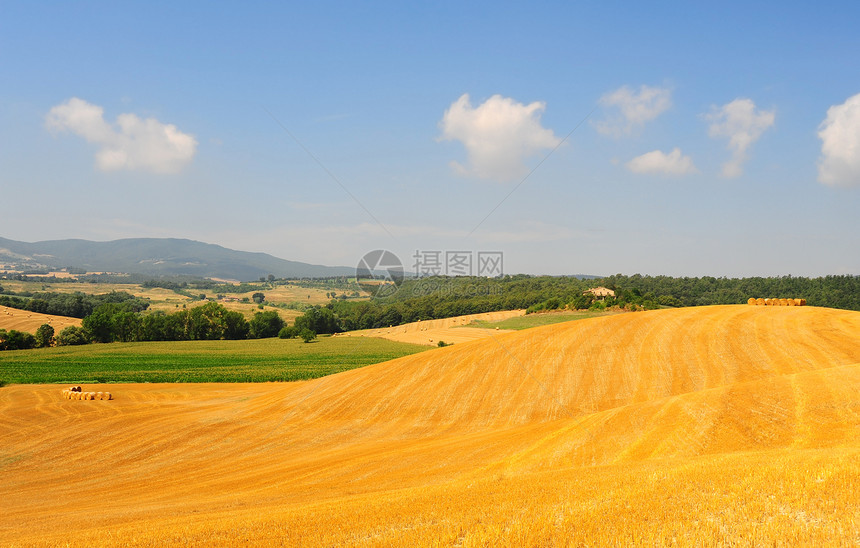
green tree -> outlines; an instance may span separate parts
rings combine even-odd
[[[284,321],[276,311],[266,311],[262,312],[257,312],[249,323],[249,335],[253,338],[268,338],[277,336],[284,325]]]
[[[130,342],[139,340],[139,331],[141,324],[141,319],[139,314],[129,311],[125,311],[113,315],[111,318],[111,329],[114,339],[121,342]]]
[[[32,334],[15,330],[14,329],[7,332],[6,330],[0,329],[0,350],[25,350],[35,348],[36,344],[36,339]]]
[[[55,339],[58,346],[68,346],[89,344],[90,340],[87,333],[83,328],[75,326],[69,326],[60,331]]]
[[[327,308],[312,307],[306,311],[304,315],[297,318],[294,324],[299,330],[306,328],[316,333],[322,333],[329,334],[341,332],[340,323],[332,310]],[[388,325],[399,323],[391,321]]]
[[[256,292],[252,295],[252,299],[255,303],[260,304],[265,301],[265,295],[261,292]]]
[[[83,329],[88,333],[88,338],[95,342],[104,343],[112,342],[113,338],[113,328],[112,319],[115,308],[115,304],[102,304],[93,313],[83,319],[82,325]]]
[[[48,347],[52,345],[54,337],[55,330],[51,325],[46,323],[40,326],[37,330],[35,335],[36,341],[36,346],[40,348],[44,347]]]
[[[223,335],[225,339],[232,340],[241,340],[247,338],[249,331],[249,323],[240,312],[228,310],[223,316],[224,328]]]
[[[309,343],[309,342],[317,337],[317,334],[309,329],[305,328],[300,331],[299,335],[305,343]]]
[[[214,302],[210,303],[174,314],[181,333],[181,338],[189,340],[205,340],[242,339],[246,337],[248,330],[248,324],[240,313],[228,310],[221,304]]]
[[[300,330],[294,326],[285,326],[278,332],[278,337],[282,339],[292,339],[298,337]]]
[[[176,328],[177,324],[174,318],[160,311],[143,316],[139,329],[139,340],[144,341],[158,341],[179,340],[180,336],[179,329]]]

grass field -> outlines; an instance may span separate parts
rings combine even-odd
[[[473,321],[464,327],[491,328],[492,329],[497,328],[507,330],[519,330],[577,320],[593,318],[612,315],[622,313],[617,311],[585,311],[565,311],[534,313],[498,321]]]
[[[270,339],[239,341],[190,341],[168,342],[118,343],[0,352],[0,380],[10,383],[228,382],[296,381],[315,378],[392,359],[428,349],[423,346],[371,338],[341,339],[329,337],[321,337],[310,343],[305,343],[298,339]]]
[[[304,382],[247,384],[133,384],[108,386],[114,401],[69,401],[53,385],[11,385],[0,389],[0,534],[7,545],[47,546],[78,544],[133,546],[173,545],[398,546],[856,546],[860,537],[860,313],[811,307],[756,307],[737,305],[640,312],[562,323],[491,336]]]

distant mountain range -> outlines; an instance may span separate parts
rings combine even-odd
[[[159,276],[191,276],[246,281],[252,281],[271,274],[279,278],[355,276],[355,267],[331,267],[281,259],[268,254],[238,251],[211,244],[185,239],[161,238],[137,238],[100,242],[77,239],[55,240],[30,243],[0,238],[0,270],[23,270],[75,268],[98,272],[113,272]]]

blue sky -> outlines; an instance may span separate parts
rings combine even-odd
[[[513,4],[441,2],[419,7],[401,3],[141,3],[134,7],[106,2],[47,3],[5,2],[0,9],[0,183],[3,199],[0,236],[27,241],[68,238],[181,237],[318,264],[354,265],[370,249],[392,249],[409,267],[415,250],[503,251],[506,272],[742,276],[860,274],[860,35],[855,31],[860,9],[856,3],[830,3],[827,7],[729,2],[691,10],[686,2],[635,6],[597,2]]]

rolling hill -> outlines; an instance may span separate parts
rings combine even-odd
[[[135,238],[101,242],[76,239],[58,240],[29,243],[0,238],[0,263],[27,269],[75,267],[97,272],[105,271],[160,276],[180,275],[249,281],[272,274],[280,278],[355,276],[355,268],[323,266],[281,259],[264,253],[253,253],[228,249],[217,245],[184,239]]]
[[[115,401],[67,401],[56,386],[10,386],[0,389],[0,536],[11,544],[87,543],[134,545],[170,544],[399,545],[497,546],[607,544],[856,544],[860,538],[860,511],[856,503],[860,470],[860,313],[810,307],[755,307],[736,305],[641,312],[558,324],[488,337],[306,382],[256,385],[112,385]]]
[[[82,319],[63,316],[43,314],[29,311],[12,308],[0,305],[0,329],[13,330],[21,331],[33,334],[42,324],[50,324],[54,329],[57,334],[66,327],[73,326],[81,327]]]

